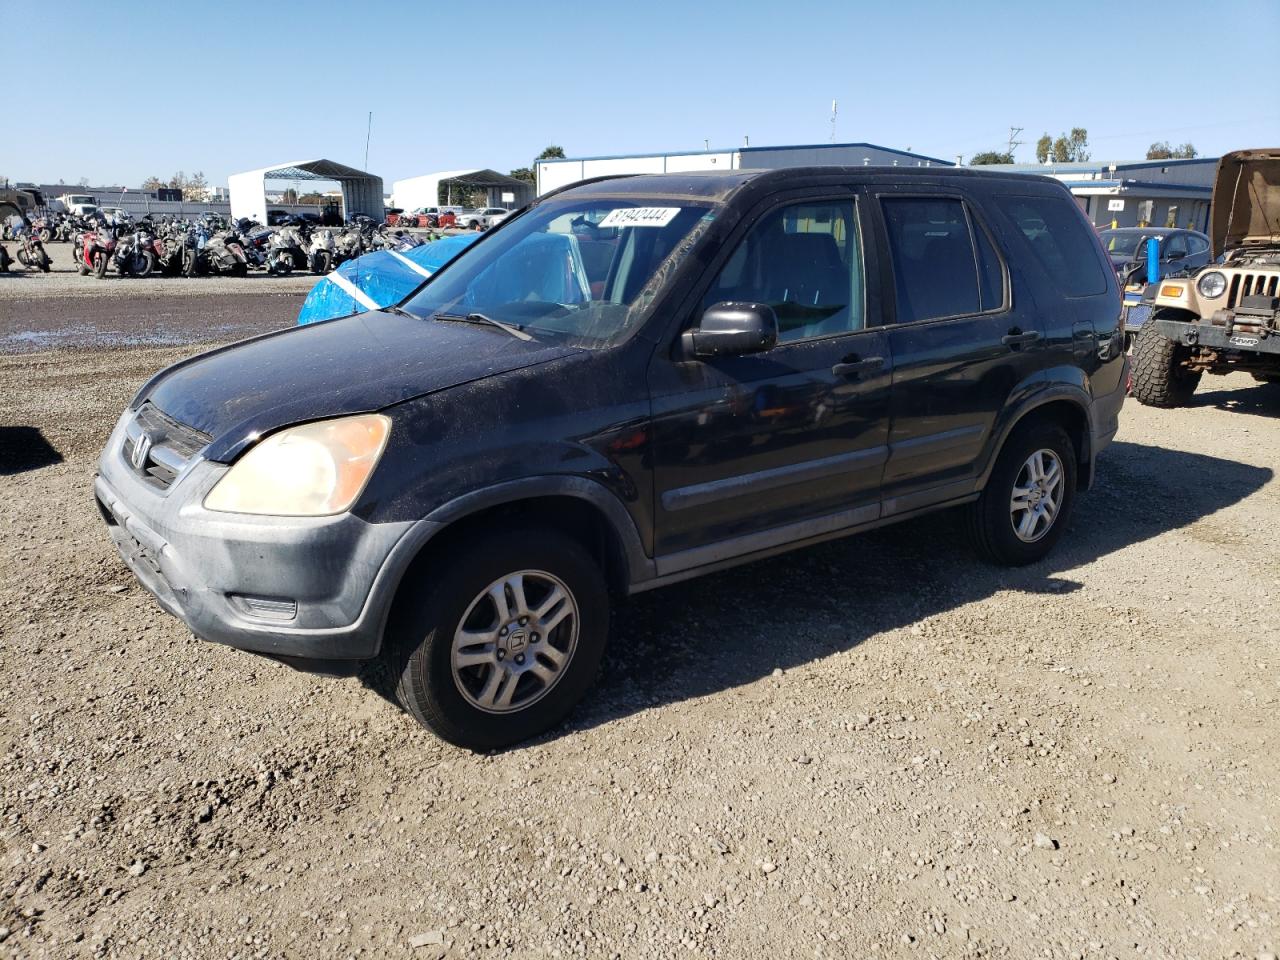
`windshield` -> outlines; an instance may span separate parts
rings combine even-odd
[[[708,204],[683,200],[605,199],[566,199],[546,203],[511,221],[502,230],[464,253],[460,259],[429,281],[403,308],[419,317],[484,315],[538,334],[569,337],[589,346],[615,340],[627,330],[656,291],[655,272],[698,225],[711,222],[712,209]]]
[[[1146,257],[1146,250],[1145,241],[1149,239],[1149,235],[1135,232],[1117,233],[1103,233],[1101,237],[1105,248],[1109,255],[1114,258],[1121,257],[1131,259],[1142,259]]]

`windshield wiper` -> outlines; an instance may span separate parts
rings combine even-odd
[[[497,320],[482,313],[473,312],[464,315],[441,313],[434,316],[434,320],[461,322],[492,325],[508,333],[512,336],[523,341],[529,341],[533,339],[521,326],[510,324]]]
[[[410,312],[396,305],[392,305],[390,306],[382,307],[381,310],[395,314],[412,318],[413,319],[423,319],[418,315]]]

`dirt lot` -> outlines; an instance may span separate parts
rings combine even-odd
[[[40,277],[0,283],[0,898],[0,957],[1140,957],[1267,957],[1280,947],[1280,778],[1276,718],[1280,697],[1280,390],[1239,377],[1206,381],[1191,409],[1163,412],[1131,405],[1063,544],[1049,561],[1013,573],[977,565],[946,515],[808,550],[623,602],[600,686],[564,729],[500,756],[473,755],[443,745],[358,681],[311,678],[268,661],[195,640],[140,590],[112,550],[89,496],[95,457],[120,409],[143,378],[193,347],[121,346],[35,352],[15,332],[61,329],[56,320],[146,327],[160,313],[173,339],[206,340],[290,320],[299,295],[209,297],[148,291],[121,300],[26,296]]]

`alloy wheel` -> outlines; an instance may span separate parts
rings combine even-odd
[[[580,617],[576,599],[563,581],[546,571],[522,569],[494,581],[472,600],[454,633],[451,652],[452,675],[458,690],[471,705],[487,713],[508,713],[526,709],[547,695],[564,675],[577,647]]]
[[[1023,464],[1015,480],[1010,501],[1010,518],[1015,533],[1022,542],[1033,543],[1043,538],[1055,522],[1062,503],[1064,486],[1064,472],[1060,457],[1052,450],[1043,447],[1031,454]]]

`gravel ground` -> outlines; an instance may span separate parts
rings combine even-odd
[[[123,278],[111,272],[102,280],[77,274],[70,243],[51,243],[46,246],[54,265],[49,275],[12,267],[9,273],[0,273],[0,354],[44,351],[57,348],[118,347],[189,344],[202,341],[239,339],[295,323],[301,305],[317,278],[307,273],[278,277],[259,271],[245,277]]]
[[[1280,947],[1276,710],[1280,697],[1280,390],[1239,377],[1207,379],[1189,410],[1126,408],[1122,430],[1053,558],[1011,572],[977,565],[946,515],[751,565],[621,602],[601,684],[563,729],[505,754],[475,755],[443,745],[359,682],[309,677],[269,661],[195,640],[140,589],[114,554],[89,496],[95,457],[121,407],[150,372],[191,352],[189,345],[16,353],[0,344],[0,525],[0,957],[316,958],[321,957],[1268,957]],[[34,308],[0,290],[6,331]]]

